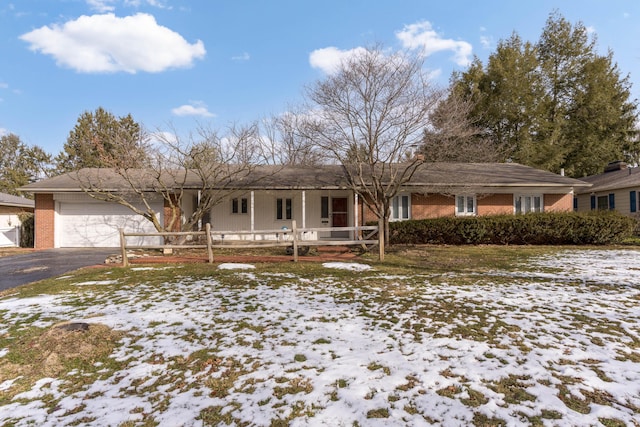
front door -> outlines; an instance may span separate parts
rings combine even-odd
[[[332,198],[331,227],[348,227],[348,198]],[[332,231],[331,237],[344,238],[350,237],[348,231]]]

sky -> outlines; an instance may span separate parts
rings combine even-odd
[[[475,55],[484,62],[500,40],[508,38],[515,30],[524,40],[537,41],[550,13],[556,10],[572,23],[581,22],[596,36],[601,54],[611,49],[623,75],[629,75],[633,85],[632,98],[640,98],[640,24],[640,3],[636,0],[547,0],[525,1],[497,0],[456,0],[440,1],[418,0],[325,0],[321,2],[301,0],[12,0],[0,0],[0,135],[17,134],[26,145],[38,145],[54,155],[59,153],[81,114],[102,107],[118,117],[130,115],[150,132],[174,129],[183,135],[201,126],[222,129],[234,123],[240,124],[283,113],[302,102],[304,88],[326,77],[339,60],[360,48],[379,44],[390,50],[409,49],[426,55],[425,65],[437,85],[446,86],[453,71],[464,71]]]

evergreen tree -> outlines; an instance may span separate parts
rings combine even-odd
[[[17,135],[12,134],[0,136],[0,192],[16,195],[21,195],[17,189],[22,186],[48,175],[50,171],[49,166],[51,162],[51,156],[38,146],[30,147],[23,143]]]
[[[111,113],[100,107],[94,112],[85,112],[79,117],[76,125],[69,135],[62,151],[56,158],[57,165],[60,172],[65,172],[90,167],[138,168],[144,166],[148,157],[147,153],[146,140],[140,125],[134,121],[131,115],[117,118]]]
[[[579,177],[600,172],[609,161],[620,159],[636,162],[639,151],[635,125],[638,114],[636,101],[630,99],[630,83],[628,77],[621,76],[611,52],[603,56],[596,53],[596,38],[592,37],[582,23],[572,25],[555,11],[548,19],[537,44],[523,42],[515,32],[509,39],[499,43],[496,51],[489,57],[486,68],[477,58],[467,71],[453,75],[452,91],[476,102],[476,108],[470,113],[472,120],[482,125],[495,145],[501,149],[503,160],[508,159],[531,166],[556,172],[563,168],[572,176]]]

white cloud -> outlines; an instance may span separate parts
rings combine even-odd
[[[427,21],[424,21],[413,24],[407,25],[400,31],[396,32],[396,36],[401,42],[404,48],[420,50],[424,56],[429,56],[440,51],[454,51],[453,59],[458,65],[463,66],[469,65],[472,53],[472,45],[465,41],[442,38],[432,27],[431,23]]]
[[[124,0],[125,5],[130,6],[136,7],[140,7],[143,3],[153,7],[156,7],[162,9],[171,9],[171,7],[166,6],[164,1],[156,0]]]
[[[120,0],[86,0],[87,5],[92,9],[100,13],[111,12],[115,11],[116,5]],[[158,0],[123,0],[124,5],[130,7],[140,7],[143,3],[153,7],[155,7],[163,9],[167,8],[163,2]]]
[[[158,131],[150,133],[148,142],[152,145],[158,147],[167,144],[174,144],[178,143],[178,136],[174,133],[168,131],[164,131],[158,130]]]
[[[194,60],[203,58],[206,52],[202,41],[190,44],[179,34],[157,23],[152,15],[140,13],[132,16],[120,18],[112,14],[82,16],[73,21],[69,21],[62,25],[45,26],[22,35],[21,39],[29,43],[31,50],[53,56],[58,65],[68,67],[82,73],[121,72],[135,73],[141,71],[154,73],[173,68],[182,68],[191,66]]]
[[[234,61],[246,61],[250,60],[250,56],[249,53],[245,52],[244,51],[241,55],[237,55],[232,57],[231,59]]]
[[[327,74],[332,74],[336,72],[343,61],[366,50],[362,47],[359,47],[348,50],[341,50],[335,47],[328,47],[326,48],[318,49],[312,52],[309,57],[310,65],[314,68],[320,69]]]
[[[494,41],[493,37],[489,36],[480,36],[480,42],[483,48],[486,49],[492,49],[493,45],[494,45]]]
[[[192,116],[211,117],[215,117],[215,114],[209,112],[205,104],[200,101],[190,101],[190,103],[174,108],[171,110],[174,115],[181,116]]]
[[[93,10],[95,10],[100,13],[111,12],[115,10],[115,6],[113,4],[117,0],[86,0],[88,6]]]

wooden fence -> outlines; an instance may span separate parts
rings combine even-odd
[[[292,229],[287,228],[266,230],[242,231],[233,230],[227,231],[212,231],[209,223],[207,223],[204,231],[142,233],[128,233],[120,228],[120,244],[123,262],[123,266],[128,266],[127,249],[207,249],[209,263],[213,263],[213,249],[220,248],[253,248],[276,247],[293,247],[293,260],[297,263],[299,255],[299,248],[314,246],[347,246],[351,245],[378,246],[379,260],[384,261],[384,239],[379,230],[383,230],[382,224],[375,226],[345,227],[313,228],[297,228],[296,221],[292,221]],[[192,241],[197,243],[185,244],[177,244],[167,243],[160,245],[127,245],[127,237],[157,237],[163,237],[165,241],[169,238],[192,236]],[[304,237],[309,233],[332,232],[350,232],[354,238],[350,240],[321,238],[315,239],[308,239]],[[225,239],[225,236],[245,236],[250,236],[250,239]],[[273,237],[273,239],[255,240],[256,236]],[[202,239],[205,243],[199,243]]]

